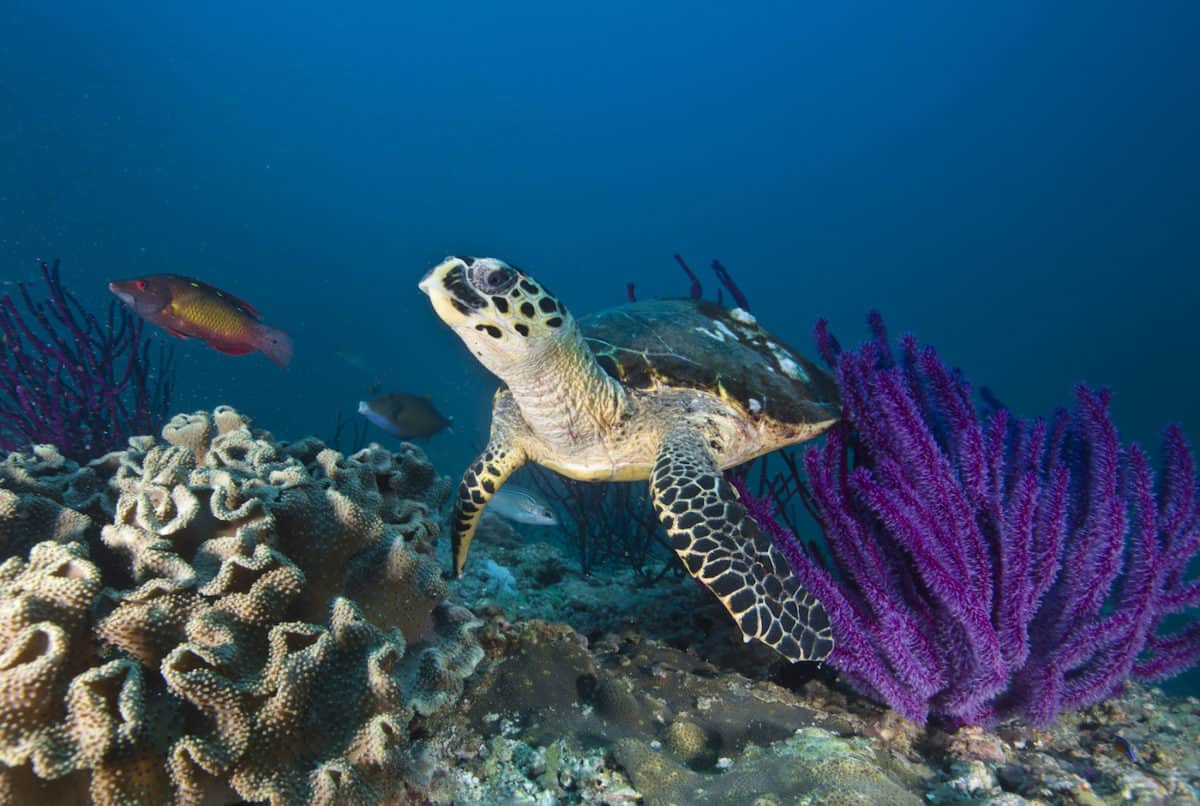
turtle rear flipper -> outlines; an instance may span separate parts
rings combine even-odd
[[[784,557],[749,517],[717,467],[701,433],[689,427],[676,427],[668,432],[660,446],[650,481],[653,503],[676,551],[689,573],[709,587],[735,619],[744,636],[762,641],[790,660],[822,660],[832,651],[833,641],[827,613],[819,601],[801,585],[791,573]]]

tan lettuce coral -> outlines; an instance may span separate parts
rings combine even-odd
[[[13,556],[0,567],[0,802],[199,803],[246,800],[279,803],[386,803],[404,799],[418,749],[408,735],[411,720],[453,702],[483,653],[472,634],[479,623],[469,611],[443,601],[444,586],[432,553],[437,510],[450,489],[416,447],[393,453],[373,446],[348,458],[311,439],[287,445],[273,442],[230,408],[174,418],[160,440],[136,437],[126,449],[80,469],[46,448],[38,456],[12,456],[0,466],[0,537],[29,556]]]

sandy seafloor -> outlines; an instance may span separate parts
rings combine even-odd
[[[992,730],[920,727],[842,688],[831,673],[801,681],[760,646],[745,644],[718,603],[687,579],[668,576],[644,588],[632,572],[582,574],[558,546],[537,540],[543,529],[523,526],[525,537],[503,520],[488,516],[473,544],[467,574],[450,592],[485,619],[486,656],[457,710],[427,725],[437,748],[430,759],[431,795],[437,803],[478,804],[642,803],[647,804],[859,804],[975,803],[1000,804],[1200,804],[1200,698],[1167,696],[1161,689],[1131,685],[1121,697],[1059,718],[1048,730],[1009,721]],[[444,566],[450,561],[444,539],[439,550]],[[510,571],[509,580],[490,561]]]

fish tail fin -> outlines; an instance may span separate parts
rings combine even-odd
[[[290,337],[285,331],[265,325],[258,325],[258,349],[280,368],[286,368],[292,359],[293,351],[293,345]]]

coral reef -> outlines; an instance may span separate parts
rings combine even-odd
[[[429,725],[435,773],[427,795],[436,804],[614,804],[751,803],[770,804],[964,802],[1018,804],[1200,803],[1200,703],[1132,683],[1119,698],[1062,715],[1049,729],[1034,729],[1015,719],[992,731],[916,724],[888,709],[817,680],[786,688],[768,680],[756,680],[632,631],[590,642],[564,625],[537,621],[513,621],[493,610],[480,634],[488,653],[459,708],[441,712]],[[567,615],[571,604],[564,594],[561,614]]]
[[[602,572],[583,574],[560,545],[526,540],[504,519],[485,515],[473,546],[478,562],[471,563],[450,591],[450,596],[480,614],[500,608],[510,621],[541,620],[564,623],[592,642],[607,642],[637,635],[691,650],[703,659],[759,677],[778,657],[774,651],[757,643],[746,644],[739,629],[718,601],[701,586],[678,570],[651,582],[630,566],[607,565]],[[509,595],[497,588],[487,566],[494,563],[513,575],[517,595]],[[449,566],[450,552],[444,541],[437,549],[442,566]]]
[[[765,748],[753,746],[746,749],[738,763],[726,758],[727,772],[714,780],[655,750],[653,746],[630,738],[618,742],[614,753],[648,803],[723,804],[749,802],[760,796],[770,797],[773,801],[808,806],[840,806],[890,804],[897,806],[918,806],[922,801],[889,776],[864,740],[843,739],[820,727],[799,728],[795,735]]]
[[[122,446],[130,436],[155,432],[166,419],[173,381],[172,348],[160,347],[156,361],[150,360],[150,339],[142,339],[143,320],[111,301],[104,325],[61,284],[58,261],[51,266],[40,264],[49,298],[35,303],[24,283],[17,286],[24,313],[9,295],[0,296],[0,454],[48,443],[71,459],[85,460]]]
[[[1001,408],[981,420],[972,403],[970,385],[928,349],[906,336],[899,361],[892,355],[881,320],[873,314],[874,339],[856,351],[840,352],[821,324],[817,336],[829,363],[836,362],[846,421],[821,447],[806,450],[805,465],[816,511],[836,566],[837,578],[800,550],[795,538],[771,519],[768,505],[741,492],[750,512],[773,534],[805,586],[822,600],[829,611],[837,646],[830,660],[858,689],[919,722],[932,713],[958,724],[991,724],[1016,713],[1039,725],[1049,724],[1061,710],[1078,708],[1115,695],[1129,676],[1161,681],[1200,658],[1200,623],[1165,634],[1159,631],[1165,617],[1200,605],[1200,580],[1186,578],[1188,564],[1200,548],[1200,492],[1189,448],[1178,426],[1168,427],[1163,440],[1163,468],[1156,486],[1145,455],[1136,445],[1123,448],[1108,413],[1108,395],[1080,387],[1074,414],[1059,411],[1051,421],[1023,420]]]
[[[438,509],[450,490],[417,448],[404,444],[396,454],[372,446],[346,458],[313,439],[277,444],[230,408],[177,417],[164,427],[162,440],[134,436],[128,448],[81,467],[46,449],[39,455],[13,455],[0,466],[0,534],[22,554],[0,565],[0,802],[196,803],[247,800],[277,803],[404,803],[429,774],[416,724],[455,701],[483,652],[474,634],[480,623],[469,611],[445,601],[440,570],[431,555]]]
[[[1120,446],[1103,396],[1081,389],[1077,411],[1042,424],[995,410],[980,424],[964,381],[909,339],[893,358],[879,324],[873,344],[840,357],[850,386],[849,426],[808,456],[811,501],[829,536],[835,566],[826,570],[775,529],[802,568],[841,597],[831,611],[843,631],[839,676],[918,722],[840,686],[832,669],[779,663],[767,649],[745,645],[718,602],[675,569],[648,574],[650,552],[627,564],[596,562],[588,575],[557,546],[527,541],[501,518],[484,516],[471,571],[448,590],[439,571],[439,514],[451,488],[415,446],[392,453],[372,446],[345,457],[313,438],[280,444],[228,407],[174,418],[157,438],[136,435],[124,448],[82,463],[46,444],[0,459],[0,563],[0,802],[573,804],[784,803],[1200,803],[1200,705],[1123,678],[1162,676],[1193,658],[1197,627],[1159,638],[1162,614],[1194,604],[1200,587],[1184,570],[1200,539],[1196,481],[1182,434],[1169,430],[1157,488],[1139,450]],[[949,599],[920,547],[935,543],[971,609]],[[1002,663],[1004,686],[991,690],[983,658]],[[1059,715],[1045,728],[1005,716],[1037,717],[1039,707]],[[743,485],[744,504],[760,519],[770,510]],[[625,545],[620,535],[596,534],[590,546]],[[889,686],[908,686],[910,700],[889,700]],[[933,519],[914,532],[895,513],[908,517]],[[637,507],[627,502],[612,510],[611,522]],[[986,574],[974,565],[981,544]]]

